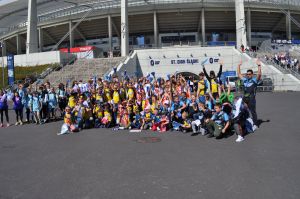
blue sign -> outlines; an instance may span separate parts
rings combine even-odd
[[[232,76],[237,76],[237,75],[236,71],[227,71],[223,72],[223,73],[225,77]]]
[[[220,79],[220,80],[226,84],[227,82],[227,77],[232,77],[230,76],[236,77],[237,75],[236,71],[226,71],[222,73]]]
[[[15,79],[14,68],[14,55],[10,54],[7,56],[7,60],[8,74],[8,84],[11,86],[15,85],[14,84]]]

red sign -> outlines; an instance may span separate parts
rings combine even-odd
[[[65,52],[68,53],[68,52],[72,53],[76,53],[90,51],[94,50],[97,48],[94,46],[81,46],[83,47],[78,47],[70,48],[70,51],[68,48],[64,48],[60,49],[61,52]]]

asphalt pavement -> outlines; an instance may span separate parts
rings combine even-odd
[[[257,110],[259,118],[262,122],[259,129],[254,133],[247,136],[243,143],[235,143],[236,135],[222,140],[209,139],[203,136],[170,132],[162,134],[148,131],[140,133],[130,133],[126,131],[113,131],[109,129],[97,129],[85,130],[79,133],[61,136],[55,134],[60,131],[62,122],[49,123],[44,125],[32,125],[14,126],[7,128],[0,128],[0,199],[109,199],[135,199],[150,198],[192,199],[207,198],[226,199],[230,198],[237,199],[287,199],[300,199],[300,127],[299,120],[300,116],[299,105],[300,93],[292,92],[288,93],[260,93],[257,97]],[[146,141],[154,141],[146,144],[142,138],[146,137]]]

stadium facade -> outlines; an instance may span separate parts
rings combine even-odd
[[[296,0],[168,0],[76,0],[69,1],[59,0],[54,1],[48,0],[10,0],[7,4],[0,3],[0,39],[4,45],[2,49],[2,56],[9,53],[18,54],[47,51],[56,49],[90,45],[98,47],[106,54],[112,51],[116,54],[121,53],[121,45],[124,49],[123,55],[127,54],[130,49],[159,47],[179,44],[188,45],[233,45],[244,44],[247,37],[247,46],[255,46],[268,38],[277,38],[290,40],[295,39],[300,39],[300,29],[297,25],[297,21],[300,21],[300,1]]]

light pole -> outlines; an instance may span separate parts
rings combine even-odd
[[[5,42],[0,42],[0,46],[2,50],[2,88],[3,90],[5,85],[4,74],[4,70],[5,72],[4,67],[4,60],[3,49],[5,44],[3,43]]]

